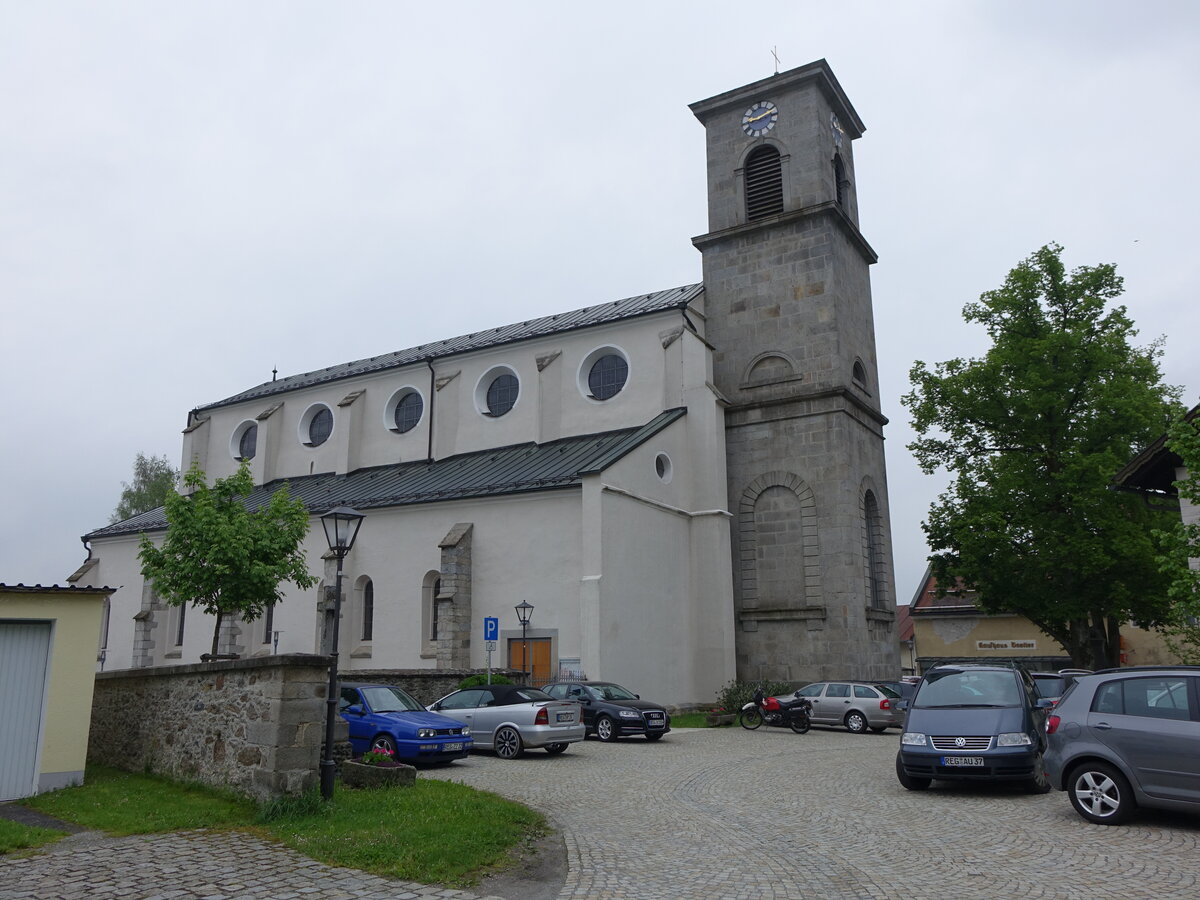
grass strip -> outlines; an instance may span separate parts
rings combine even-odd
[[[58,830],[25,825],[0,818],[0,854],[12,853],[16,851],[31,849],[42,845],[56,841],[66,836],[66,832]]]

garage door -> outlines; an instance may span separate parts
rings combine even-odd
[[[51,633],[51,623],[0,621],[0,721],[5,724],[0,730],[0,801],[29,796],[36,793],[39,737],[41,730]]]

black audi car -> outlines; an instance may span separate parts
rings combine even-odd
[[[581,703],[584,722],[588,733],[595,733],[602,741],[611,742],[623,736],[642,736],[651,741],[657,740],[670,730],[670,718],[663,705],[640,699],[638,695],[616,683],[595,681],[560,681],[544,686],[545,692],[556,699],[571,700]]]

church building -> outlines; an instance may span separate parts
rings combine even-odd
[[[691,105],[706,131],[709,225],[693,242],[701,254],[703,281],[478,332],[267,382],[188,413],[181,464],[198,464],[211,481],[249,462],[259,503],[285,482],[315,517],[303,549],[321,585],[306,592],[285,584],[285,597],[264,619],[225,626],[220,650],[243,655],[326,651],[326,609],[335,571],[317,515],[347,505],[366,515],[355,545],[344,561],[340,669],[484,668],[484,617],[500,619],[493,667],[531,668],[534,684],[568,673],[619,682],[668,704],[707,704],[730,679],[896,678],[899,670],[885,468],[869,270],[876,256],[860,232],[852,142],[865,128],[823,59]],[[71,581],[79,586],[122,585],[111,599],[101,654],[107,669],[195,662],[211,643],[212,622],[195,609],[166,606],[139,572],[138,534],[162,537],[167,523],[161,508],[85,535],[90,555]],[[524,636],[514,608],[523,601],[534,607]]]

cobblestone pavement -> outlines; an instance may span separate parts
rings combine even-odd
[[[897,733],[858,736],[818,728],[801,737],[781,729],[680,729],[655,744],[634,738],[611,745],[588,741],[555,758],[538,751],[507,763],[485,753],[421,775],[459,781],[523,801],[545,813],[564,834],[569,869],[559,900],[637,898],[869,898],[987,900],[998,897],[1131,900],[1200,897],[1200,818],[1148,812],[1118,829],[1089,825],[1075,814],[1063,793],[1029,796],[1012,787],[935,786],[925,793],[907,793],[894,779]],[[0,858],[0,900],[207,898],[211,900],[348,900],[358,898],[474,897],[469,893],[398,882],[320,864],[283,848],[243,835],[200,832],[114,840],[90,834],[71,836],[40,855],[22,859]]]
[[[901,900],[960,898],[1194,898],[1200,896],[1200,818],[1146,812],[1127,827],[1092,826],[1077,816],[1063,792],[1031,796],[1012,786],[961,787],[938,783],[921,794],[902,789],[893,774],[898,732],[861,735],[817,728],[800,737],[787,730],[724,728],[675,731],[656,744],[632,738],[612,745],[589,741],[556,758],[535,751],[511,763],[480,755],[434,774],[520,800],[546,813],[565,834],[569,871],[559,898],[637,898],[897,898]]]

